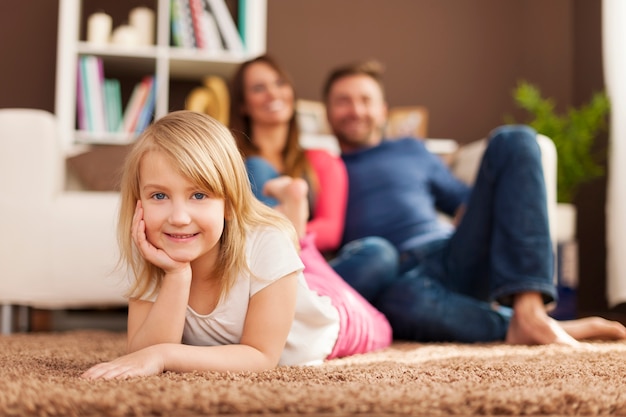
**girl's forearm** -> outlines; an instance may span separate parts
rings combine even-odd
[[[158,347],[164,366],[164,371],[184,372],[201,371],[232,372],[250,371],[256,372],[275,368],[278,364],[278,358],[274,358],[251,346],[240,344],[213,346],[196,346],[177,344],[163,344]]]
[[[189,284],[182,280],[164,279],[159,294],[142,323],[135,328],[131,328],[129,320],[128,352],[133,352],[145,347],[161,343],[180,343],[184,327],[186,310],[189,296]]]

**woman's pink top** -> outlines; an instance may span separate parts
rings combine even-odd
[[[321,252],[337,249],[341,242],[344,226],[347,201],[348,183],[346,168],[341,158],[321,149],[309,149],[304,152],[317,176],[318,186],[316,198],[311,220],[307,223],[307,233],[314,235],[316,248]]]
[[[330,359],[368,352],[388,347],[392,341],[392,329],[386,317],[368,302],[333,270],[312,242],[313,236],[307,235],[299,241],[301,248],[300,257],[305,267],[303,273],[309,288],[321,296],[327,296],[339,314],[340,327],[336,342],[332,351],[326,359]]]

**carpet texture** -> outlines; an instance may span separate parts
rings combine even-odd
[[[181,374],[168,372],[161,375],[118,381],[86,381],[78,376],[93,363],[112,359],[124,352],[125,335],[113,332],[80,330],[57,333],[18,334],[0,337],[0,416],[190,416],[223,414],[344,415],[353,414],[382,416],[389,415],[626,415],[626,342],[593,343],[587,351],[554,346],[525,346],[397,343],[383,351],[330,361],[315,367],[283,367],[264,372],[223,374],[208,372]]]

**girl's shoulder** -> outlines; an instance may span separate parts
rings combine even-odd
[[[298,255],[298,249],[288,232],[276,226],[268,225],[263,225],[254,227],[248,231],[246,238],[246,251],[249,259],[258,257],[265,258],[273,258],[288,255]]]
[[[276,242],[285,241],[291,243],[288,233],[280,227],[267,224],[269,225],[260,225],[252,227],[248,230],[246,238],[249,246],[259,244],[265,244],[269,242],[276,241]]]
[[[278,227],[270,226],[260,226],[255,228],[248,233],[246,248],[246,252],[248,264],[253,277],[257,278],[252,281],[252,288],[251,295],[255,293],[266,286],[270,283],[286,275],[295,271],[301,271],[305,268],[299,256],[298,249],[287,233]]]

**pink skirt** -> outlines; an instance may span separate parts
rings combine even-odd
[[[327,359],[342,357],[367,352],[384,348],[390,345],[392,340],[392,329],[386,317],[376,309],[334,271],[314,245],[314,235],[308,234],[300,241],[301,249],[300,256],[305,266],[304,273],[305,280],[311,289],[320,295],[329,297],[333,305],[338,311],[340,319],[340,328],[336,344]]]

